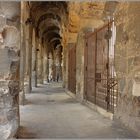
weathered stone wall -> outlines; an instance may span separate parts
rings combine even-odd
[[[116,35],[115,58],[115,67],[116,69],[119,86],[119,97],[117,109],[115,116],[121,120],[126,125],[139,133],[140,127],[140,93],[139,89],[140,83],[140,74],[139,76],[140,70],[140,32],[139,28],[140,18],[139,19],[140,11],[140,3],[138,2],[130,2],[132,3],[126,2],[128,3],[121,3],[117,6],[117,10],[115,15],[116,23],[117,34]]]
[[[9,138],[13,137],[16,133],[18,129],[19,125],[19,106],[18,102],[19,86],[19,59],[20,39],[20,2],[0,2],[0,30],[1,34],[0,51],[0,138],[3,139]]]

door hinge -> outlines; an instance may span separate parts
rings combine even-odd
[[[86,69],[87,72],[87,65],[85,69]]]

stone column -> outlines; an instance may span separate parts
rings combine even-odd
[[[48,46],[44,47],[46,48],[46,53],[45,51],[46,55],[45,54],[46,58],[46,64],[45,62],[46,68],[46,79],[48,83],[49,81],[49,59]]]
[[[43,84],[43,48],[41,40],[39,43],[38,59],[38,83]]]
[[[48,67],[48,60],[47,49],[47,45],[46,47],[44,43],[44,49],[43,54],[44,52],[44,56],[43,59],[44,57],[43,62],[43,69],[44,67],[43,72],[43,76],[44,74],[43,79],[44,81],[48,81],[48,75],[47,71]]]
[[[49,76],[48,80],[49,78],[49,82],[53,80],[53,57],[52,52],[49,52],[49,63],[48,64],[49,66],[48,70],[49,74],[48,78]]]
[[[26,54],[25,39],[25,28],[24,19],[24,15],[25,15],[23,11],[24,9],[24,4],[25,3],[21,2],[21,39],[20,54],[20,97],[19,95],[20,104],[24,105],[25,96],[24,83],[25,66],[26,58]]]
[[[36,86],[36,38],[35,29],[33,29],[32,42],[32,83],[35,88]]]
[[[59,52],[59,68],[60,66],[59,71],[59,79],[62,80],[62,48],[58,48],[60,49]]]
[[[47,82],[49,82],[49,60],[47,56],[47,62],[46,66],[47,64],[46,68],[47,66],[46,70],[47,78]]]
[[[44,60],[44,45],[42,41],[41,50],[41,84],[45,83],[44,82],[44,64],[43,66],[44,62],[43,64]]]
[[[29,43],[28,38],[27,39],[25,35],[25,44],[26,48],[25,50],[26,52],[26,58],[25,62],[26,60],[25,65],[25,80],[27,83],[28,79],[28,57],[29,53],[28,55],[29,46],[28,48],[29,44],[28,41]],[[26,35],[27,29],[27,28],[24,29],[26,30],[25,34],[26,36],[27,34]]]
[[[59,82],[57,81],[62,80],[62,67],[61,66],[62,60],[61,47],[60,47],[56,49],[56,62],[55,60],[56,64],[55,62],[56,68],[56,81]]]
[[[63,65],[62,73],[63,77],[63,87],[66,88],[68,87],[68,49],[65,45],[62,56],[62,59],[63,63],[62,61]]]
[[[28,70],[29,78],[28,76],[29,80],[28,91],[30,93],[32,89],[32,38],[33,28],[31,22],[29,24],[29,43],[28,41],[29,45],[28,58]],[[30,18],[30,20],[31,20],[31,19]]]
[[[55,51],[53,51],[52,64],[52,77],[54,82],[56,79],[56,65],[55,60],[56,62],[56,56]]]
[[[0,46],[0,138],[2,139],[6,139],[11,138],[15,136],[19,127],[19,97],[20,79],[19,74],[20,76],[19,67],[20,69],[19,59],[20,51],[19,53],[20,47],[20,2],[0,2],[0,31],[1,35]],[[6,19],[8,14],[8,20]],[[9,21],[11,22],[6,22]]]
[[[38,39],[36,35],[35,40],[35,87],[37,87],[37,81],[38,69],[37,71],[38,66],[38,62],[37,58],[38,52]]]

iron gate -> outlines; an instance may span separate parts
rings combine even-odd
[[[68,88],[71,92],[76,94],[76,50],[75,43],[69,43],[69,44],[68,48],[69,46],[68,54]]]
[[[114,30],[114,25],[113,21],[111,22],[110,22],[106,25],[99,29],[98,29],[91,33],[87,33],[85,37],[86,37],[85,52],[85,98],[90,101],[99,106],[113,113],[115,108],[117,104],[117,94],[118,92],[117,83],[114,66],[114,45],[113,43],[115,38],[113,34]]]

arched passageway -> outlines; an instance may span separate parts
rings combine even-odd
[[[140,2],[125,3],[119,2],[94,2],[40,1],[36,2],[30,1],[24,2],[0,2],[0,86],[0,136],[3,138],[11,138],[15,137],[20,138],[137,138],[139,133],[140,125],[140,99],[139,88],[140,78],[139,55],[140,35],[139,28]]]

